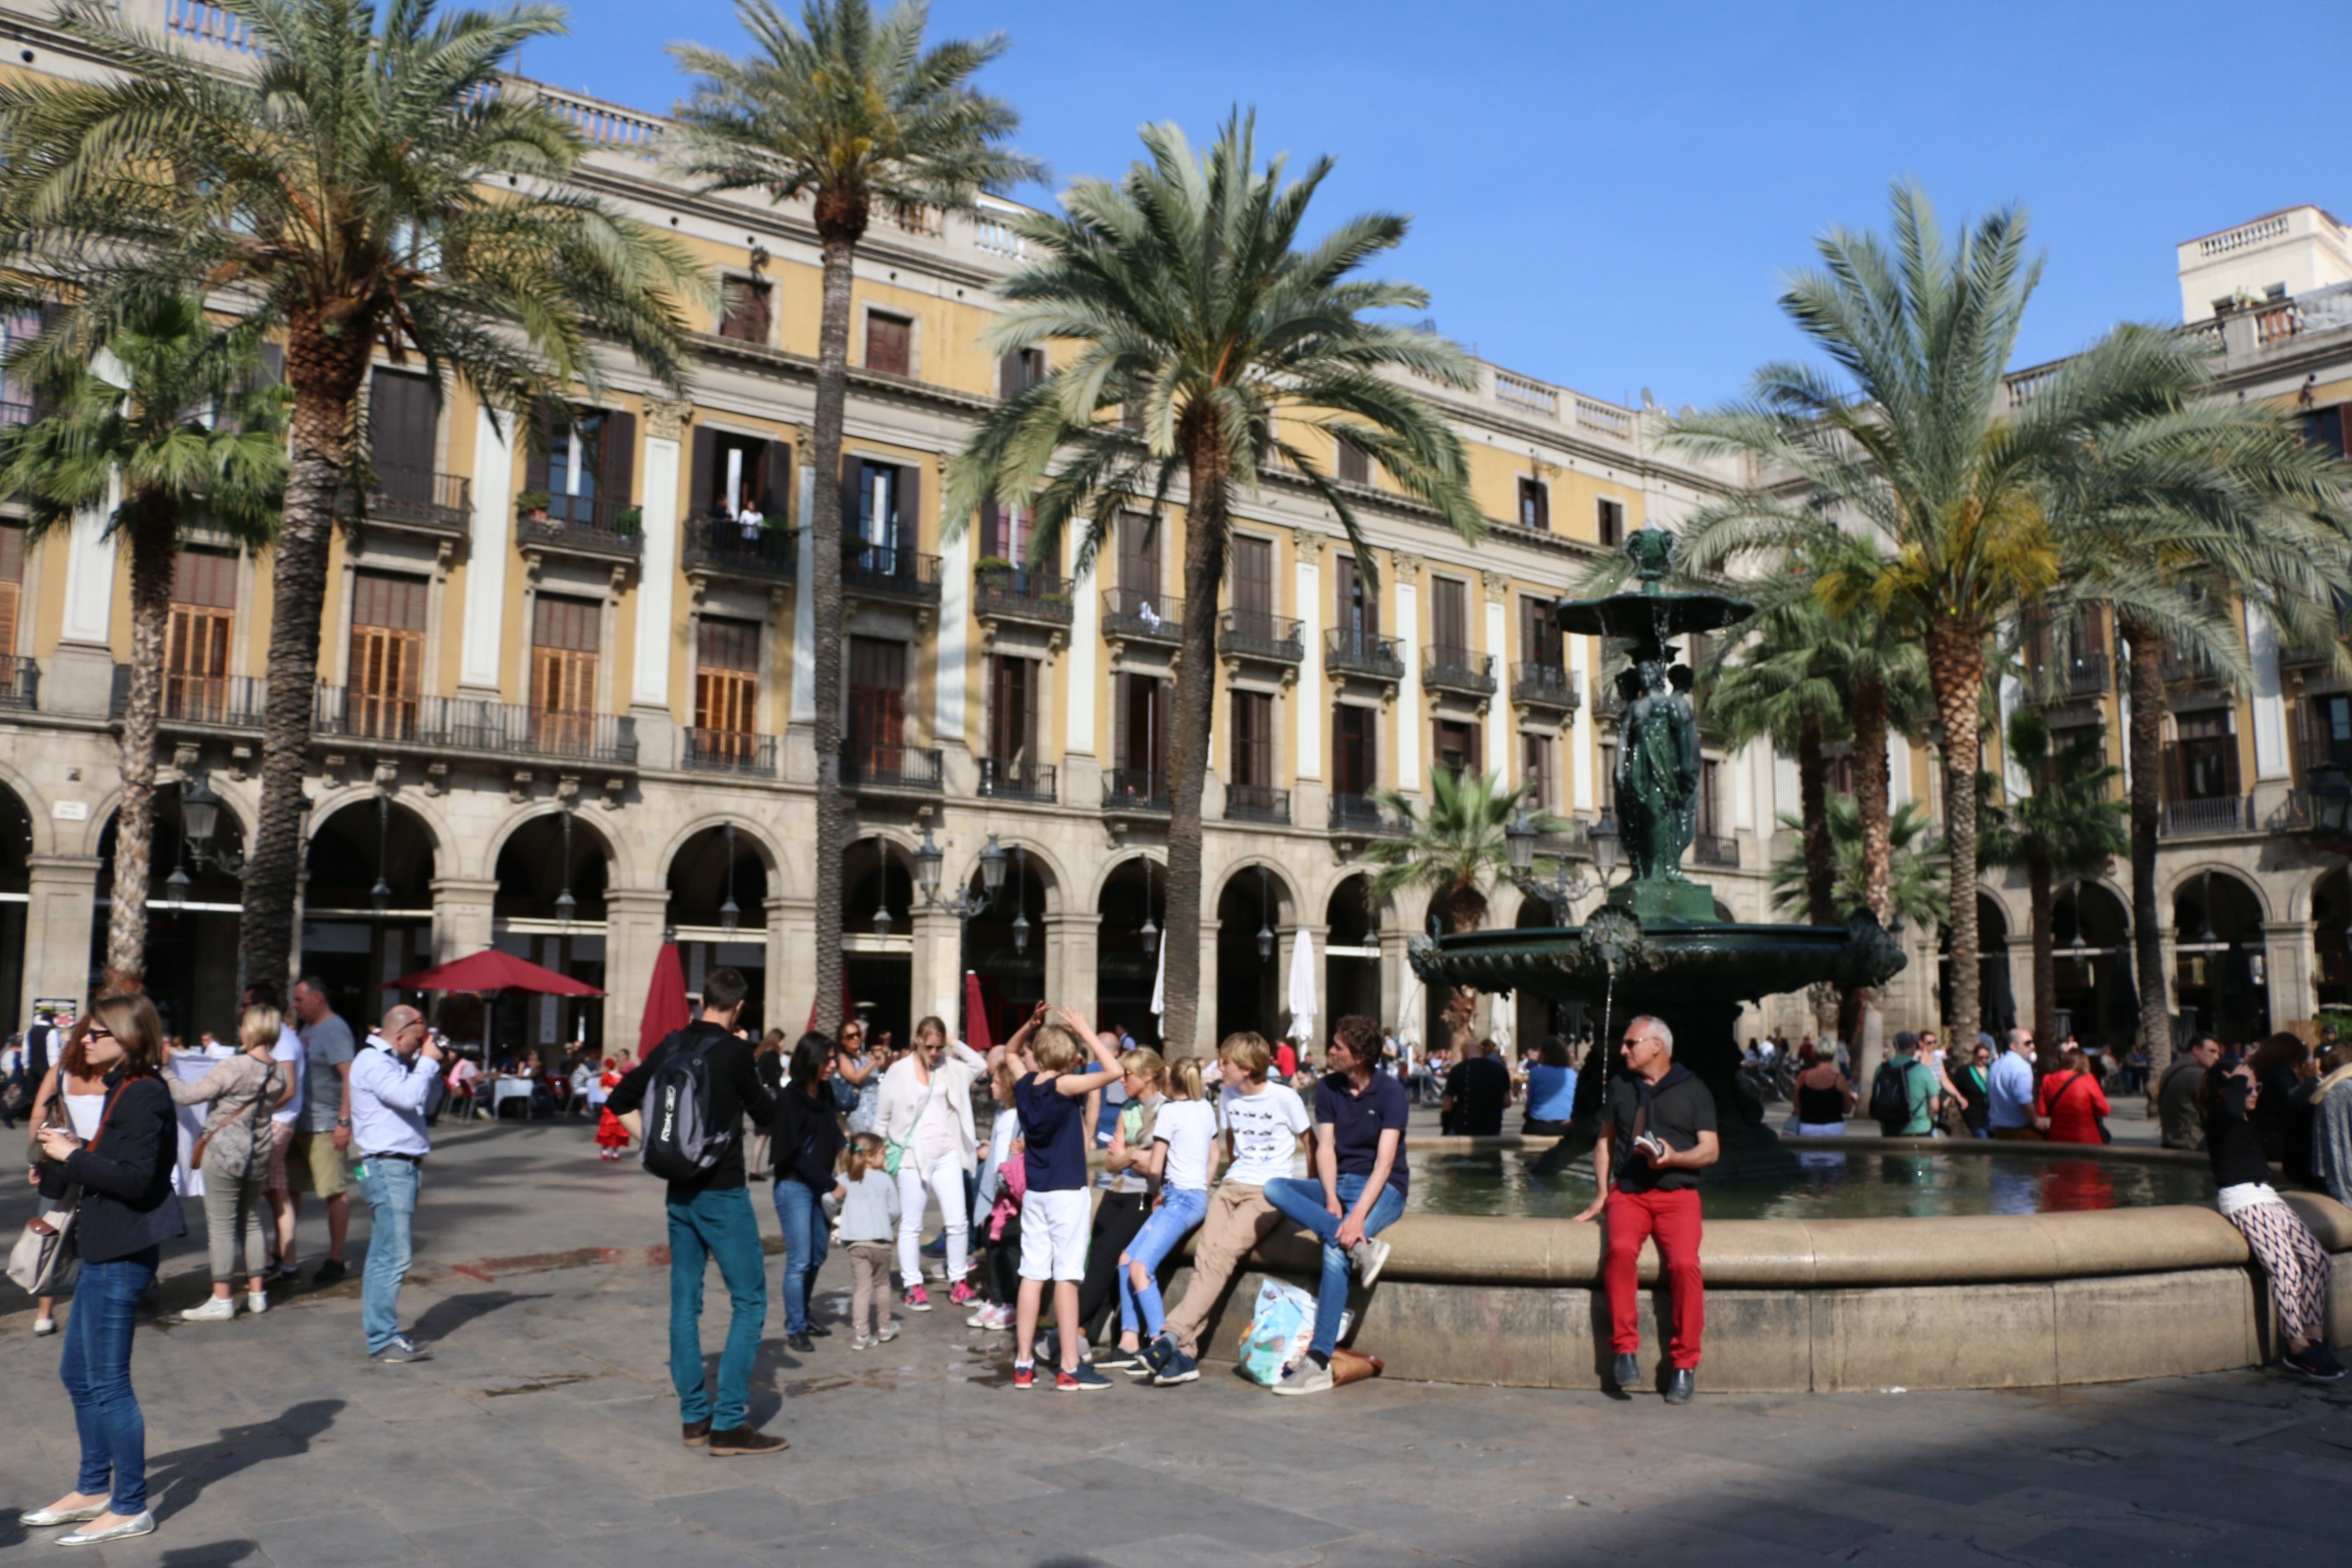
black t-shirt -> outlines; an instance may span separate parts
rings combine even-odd
[[[1699,1132],[1717,1131],[1715,1100],[1704,1083],[1684,1068],[1675,1066],[1653,1088],[1635,1077],[1620,1077],[1611,1083],[1608,1101],[1612,1127],[1612,1175],[1617,1185],[1631,1193],[1685,1190],[1698,1185],[1698,1173],[1681,1167],[1655,1171],[1644,1157],[1636,1157],[1632,1152],[1633,1130],[1644,1089],[1648,1089],[1649,1114],[1644,1128],[1678,1152],[1696,1148]]]
[[[708,1058],[710,1100],[710,1127],[735,1134],[712,1167],[696,1181],[668,1184],[669,1201],[687,1202],[703,1191],[745,1187],[747,1181],[740,1128],[745,1112],[763,1125],[775,1120],[774,1100],[760,1081],[752,1045],[707,1022],[698,1021],[667,1037],[615,1085],[606,1104],[616,1117],[640,1109],[654,1073],[679,1040],[709,1041]]]
[[[1454,1100],[1454,1131],[1465,1135],[1499,1135],[1511,1086],[1509,1070],[1495,1057],[1484,1056],[1465,1059],[1449,1071],[1444,1093]]]

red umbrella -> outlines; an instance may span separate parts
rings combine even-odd
[[[982,998],[980,980],[975,972],[968,972],[966,979],[965,1007],[965,1042],[969,1049],[984,1056],[992,1049],[991,1033],[986,1007]]]
[[[665,942],[658,952],[641,1024],[639,1052],[640,1060],[670,1034],[687,1027],[690,1019],[681,961],[676,944]]]
[[[856,1022],[856,1007],[845,965],[842,974],[841,991],[842,1016],[845,1022]],[[813,999],[811,1012],[803,1032],[814,1032],[816,1024],[818,1004]]]
[[[598,989],[519,957],[493,949],[397,979],[391,984],[398,987],[428,991],[483,993],[513,988],[533,993],[598,997],[604,994]]]

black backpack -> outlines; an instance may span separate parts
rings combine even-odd
[[[653,1070],[643,1104],[644,1127],[641,1163],[646,1170],[671,1183],[691,1182],[708,1173],[724,1155],[736,1135],[735,1130],[716,1128],[712,1109],[709,1051],[715,1039],[681,1032],[667,1037],[660,1064]]]
[[[1912,1118],[1912,1107],[1908,1091],[1907,1063],[1898,1058],[1883,1061],[1874,1074],[1869,1105],[1869,1115],[1880,1124],[1884,1135],[1897,1136]]]

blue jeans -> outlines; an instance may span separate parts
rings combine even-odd
[[[670,1356],[673,1382],[679,1399],[682,1423],[710,1420],[714,1431],[732,1431],[746,1425],[749,1378],[764,1323],[766,1306],[763,1252],[748,1188],[707,1190],[684,1202],[670,1200],[667,1205],[671,1258]],[[719,1364],[715,1402],[705,1383],[699,1329],[706,1267],[715,1258],[733,1308],[729,1331]]]
[[[412,1162],[375,1157],[363,1161],[367,1175],[357,1183],[360,1194],[372,1209],[373,1226],[363,1268],[362,1314],[368,1352],[373,1356],[398,1339],[397,1298],[412,1259],[412,1223],[417,1202],[422,1167]]]
[[[1313,1232],[1322,1240],[1322,1274],[1317,1300],[1316,1328],[1309,1350],[1327,1360],[1335,1345],[1339,1321],[1346,1305],[1350,1273],[1349,1252],[1335,1242],[1342,1219],[1328,1213],[1319,1180],[1280,1178],[1268,1182],[1264,1189],[1266,1199],[1286,1216]],[[1366,1217],[1363,1232],[1368,1238],[1392,1224],[1403,1210],[1404,1197],[1391,1184],[1378,1196]],[[1351,1211],[1368,1179],[1360,1173],[1342,1173],[1335,1183],[1342,1211]]]
[[[1165,1313],[1155,1273],[1160,1264],[1206,1215],[1207,1189],[1166,1188],[1160,1206],[1151,1213],[1124,1251],[1129,1262],[1142,1265],[1149,1282],[1139,1289],[1133,1285],[1131,1268],[1122,1265],[1118,1276],[1122,1332],[1142,1331],[1145,1338],[1157,1338],[1164,1329]]]
[[[110,1510],[129,1518],[147,1510],[144,1416],[131,1381],[130,1367],[138,1300],[155,1279],[159,1249],[152,1246],[124,1258],[82,1265],[64,1331],[60,1376],[73,1404],[82,1458],[76,1489],[85,1496],[110,1495]]]
[[[782,1279],[787,1333],[805,1333],[809,1324],[808,1305],[811,1284],[827,1256],[828,1228],[821,1205],[821,1195],[801,1181],[788,1177],[774,1184],[773,1201],[786,1250]]]

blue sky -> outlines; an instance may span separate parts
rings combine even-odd
[[[1950,220],[2011,200],[2025,203],[2050,263],[2019,350],[2020,364],[2064,354],[2122,318],[2178,319],[2175,244],[2300,201],[2352,213],[2338,103],[2352,69],[2352,29],[2323,24],[2328,6],[2281,14],[2216,5],[2067,0],[2022,5],[1518,3],[1301,5],[1198,0],[1176,6],[1043,0],[935,0],[934,37],[1009,32],[1013,47],[982,80],[1024,113],[1021,145],[1062,174],[1116,174],[1135,156],[1137,125],[1172,118],[1201,140],[1235,102],[1257,107],[1262,147],[1339,161],[1316,205],[1329,219],[1374,206],[1412,214],[1414,231],[1383,273],[1423,284],[1440,328],[1505,366],[1604,397],[1700,404],[1736,394],[1757,363],[1802,349],[1774,307],[1780,281],[1825,226],[1879,226],[1893,176],[1917,177]],[[730,0],[574,0],[572,37],[530,46],[526,73],[644,109],[667,109],[681,83],[661,46],[676,38],[740,47]]]

